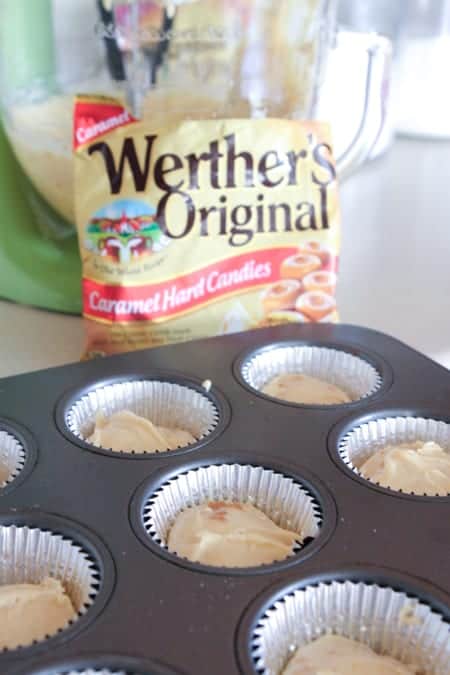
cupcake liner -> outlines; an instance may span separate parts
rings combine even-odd
[[[69,668],[63,665],[38,667],[32,673],[27,670],[27,675],[155,675],[163,672],[167,674],[174,672],[165,669],[161,670],[160,666],[155,666],[148,662],[144,662],[139,659],[118,656],[120,657],[107,656],[103,658],[93,658],[91,664],[89,658],[80,659],[78,666],[72,664]]]
[[[58,673],[55,673],[55,675],[131,675],[122,670],[118,671],[107,669],[96,670],[90,669],[80,670],[62,671]],[[133,673],[133,675],[138,675],[137,673]]]
[[[52,670],[52,675],[152,675],[157,672],[160,673],[160,670],[153,670],[151,666],[147,666],[141,667],[131,666],[133,667],[125,666],[126,670],[122,669],[120,670],[108,668],[84,668],[73,670]]]
[[[17,438],[4,430],[0,430],[0,488],[4,487],[15,479],[23,468],[26,460],[26,453],[24,448]]]
[[[83,615],[93,603],[99,588],[99,571],[89,555],[77,544],[63,536],[49,531],[25,526],[0,526],[0,585],[29,583],[38,584],[48,577],[59,580],[72,601],[72,605],[79,616]],[[70,623],[60,629],[67,628]]]
[[[155,675],[163,673],[167,675],[175,675],[175,672],[164,667],[137,658],[121,657],[110,657],[92,659],[92,663],[90,663],[90,659],[86,658],[79,662],[78,666],[67,668],[60,666],[49,669],[48,667],[33,671],[35,675]],[[107,664],[105,668],[103,664]]]
[[[163,666],[154,664],[146,660],[125,656],[114,656],[109,654],[104,656],[100,656],[86,657],[78,659],[74,662],[71,658],[71,665],[68,666],[61,662],[57,665],[51,665],[48,661],[47,665],[37,665],[31,672],[29,668],[19,672],[24,675],[155,675],[160,674],[171,675],[175,675],[175,671],[169,669]]]
[[[84,441],[93,433],[97,414],[101,413],[107,416],[120,411],[127,410],[148,419],[157,426],[176,427],[189,431],[198,441],[211,433],[217,424],[219,415],[217,408],[208,396],[197,391],[186,386],[163,381],[129,381],[109,385],[92,390],[74,403],[66,414],[66,425],[75,436]]]
[[[321,509],[310,493],[293,479],[265,468],[238,464],[226,464],[203,467],[182,474],[162,485],[145,503],[142,514],[144,527],[151,538],[161,546],[167,548],[168,534],[178,514],[191,506],[211,501],[230,501],[251,504],[262,511],[279,527],[299,532],[299,541],[291,553],[296,553],[306,539],[317,537],[322,520]]]
[[[339,443],[339,454],[343,462],[357,475],[371,483],[378,484],[361,475],[359,468],[375,453],[386,446],[419,441],[425,442],[432,441],[438,444],[446,451],[450,453],[450,424],[441,421],[419,417],[411,417],[390,417],[370,421],[352,429]],[[397,492],[401,491],[389,488]]]
[[[348,353],[334,349],[322,347],[298,345],[275,346],[271,348],[264,348],[248,357],[241,367],[241,373],[246,383],[255,390],[260,391],[267,383],[278,375],[285,374],[302,373],[323,380],[340,388],[344,391],[355,401],[366,397],[378,390],[381,385],[381,376],[373,366],[363,359]]]
[[[450,649],[449,628],[443,617],[421,601],[393,588],[360,582],[342,581],[308,586],[288,594],[267,610],[258,623],[252,638],[252,655],[256,670],[264,675],[281,675],[298,648],[307,644],[328,633],[339,635],[366,644],[377,653],[393,657],[406,665],[415,666],[418,672],[430,675],[448,675],[448,665],[450,661]]]

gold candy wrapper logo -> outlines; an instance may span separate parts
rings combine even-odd
[[[139,158],[135,140],[131,135],[124,139],[121,150],[115,154],[109,143],[104,140],[89,146],[88,156],[99,154],[103,159],[112,195],[121,194],[125,168],[129,166],[136,193],[146,193],[150,181],[164,193],[158,204],[156,220],[165,236],[171,239],[181,239],[195,231],[200,237],[208,237],[213,233],[226,238],[231,247],[241,247],[250,243],[256,235],[325,230],[329,228],[327,201],[327,188],[336,178],[335,168],[331,160],[331,147],[326,143],[318,143],[312,134],[308,134],[308,147],[283,153],[275,149],[269,149],[260,156],[255,156],[251,152],[237,149],[237,134],[228,134],[221,140],[212,140],[205,151],[182,156],[173,152],[153,157],[158,135],[146,135],[141,141],[144,151],[143,160]],[[286,201],[270,202],[269,191],[277,192],[282,187],[301,187],[298,175],[306,172],[304,180],[312,183],[318,193],[319,210],[312,201],[299,201],[293,204]],[[240,187],[259,190],[253,203],[230,206],[226,192]],[[195,201],[195,192],[205,189],[222,192],[211,205],[197,208]],[[177,211],[177,222],[173,222],[169,214],[174,207]],[[201,177],[208,180],[202,185]]]

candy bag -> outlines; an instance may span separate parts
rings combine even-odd
[[[285,323],[334,322],[337,318],[335,294],[340,235],[337,181],[329,130],[327,124],[286,119],[191,119],[155,117],[143,120],[135,119],[120,101],[101,97],[78,97],[75,104],[74,137],[77,224],[83,267],[83,303],[88,335],[87,355],[107,354]]]

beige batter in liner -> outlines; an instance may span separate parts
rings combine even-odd
[[[450,454],[434,442],[418,442],[391,445],[379,450],[363,463],[359,470],[362,476],[382,486],[409,493],[444,496],[450,493]]]
[[[41,640],[54,634],[59,630],[67,626],[70,621],[76,618],[76,613],[69,598],[60,582],[52,578],[46,578],[39,584],[17,584],[0,586],[0,649],[11,649],[32,644],[36,640]]]
[[[347,393],[335,385],[305,374],[297,373],[288,373],[279,375],[272,379],[263,387],[261,391],[269,396],[294,403],[316,405],[325,405],[342,404],[351,402],[351,399]]]
[[[168,550],[182,557],[208,565],[227,567],[249,567],[266,564],[285,559],[292,553],[295,542],[302,538],[301,534],[280,528],[260,510],[248,503],[220,502],[208,502],[187,509],[178,515],[169,533],[168,542]]]
[[[3,465],[0,459],[0,486],[6,482],[10,476],[10,472],[7,467]]]
[[[366,645],[337,635],[326,635],[311,643],[298,649],[295,655],[282,675],[409,675],[419,673],[417,669],[411,668],[388,656],[378,655]]]
[[[87,438],[88,442],[99,447],[119,452],[151,453],[168,450],[172,450],[195,443],[197,439],[187,430],[154,425],[150,420],[139,416],[128,410],[124,410],[114,413],[109,418],[101,414],[97,416],[94,432]]]

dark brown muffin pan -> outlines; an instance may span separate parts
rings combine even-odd
[[[36,645],[0,653],[1,675],[51,675],[88,669],[155,675],[251,675],[257,672],[251,656],[251,633],[260,615],[282,591],[329,579],[352,579],[389,584],[418,596],[450,620],[450,497],[423,497],[396,493],[364,481],[343,464],[338,452],[339,442],[349,430],[370,419],[400,416],[424,417],[450,422],[450,372],[391,337],[360,327],[304,324],[279,327],[137,352],[0,380],[0,428],[15,436],[26,450],[26,463],[16,479],[0,490],[0,525],[26,525],[56,532],[77,542],[93,560],[99,572],[100,589],[89,611],[66,630]],[[270,468],[300,483],[315,502],[321,519],[320,533],[286,561],[247,570],[212,568],[176,558],[148,535],[143,522],[143,507],[162,484],[182,473],[211,465],[235,463]],[[216,429],[198,443],[181,450],[150,455],[119,454],[100,450],[77,438],[66,426],[67,413],[73,403],[96,387],[131,380],[155,380],[180,383],[206,395],[218,410]],[[358,356],[374,366],[382,380],[375,393],[349,404],[329,406],[303,406],[272,400],[251,389],[242,378],[242,364],[256,349],[270,349],[287,343],[332,348]],[[213,384],[208,391],[201,384],[207,379]]]

